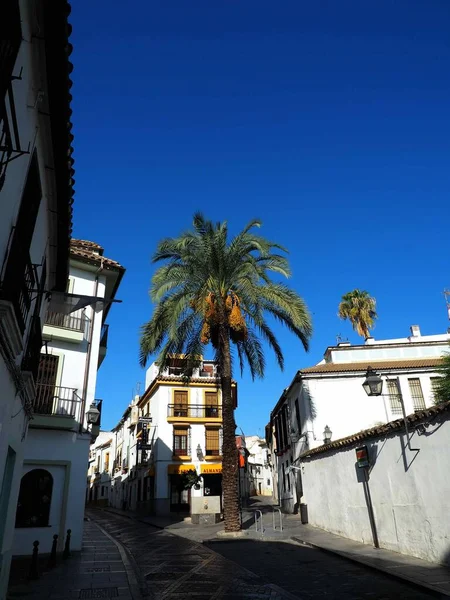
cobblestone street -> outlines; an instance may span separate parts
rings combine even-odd
[[[338,598],[355,600],[370,598],[381,600],[395,598],[406,600],[423,600],[435,597],[408,585],[341,558],[325,554],[318,550],[284,542],[260,542],[252,540],[224,541],[211,542],[206,546],[171,534],[166,531],[113,514],[98,510],[90,512],[90,516],[113,537],[122,543],[133,558],[141,589],[144,598],[171,600],[192,598],[198,600],[283,599]]]

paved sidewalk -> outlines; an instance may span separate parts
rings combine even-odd
[[[55,568],[46,570],[46,559],[41,559],[40,579],[28,582],[27,576],[31,559],[15,559],[12,566],[7,599],[12,600],[23,598],[30,600],[61,600],[89,598],[111,598],[141,600],[141,595],[130,559],[124,549],[95,522],[85,521],[82,551],[73,553],[67,561],[59,557]]]
[[[336,554],[369,567],[383,572],[393,577],[403,579],[418,586],[429,590],[443,597],[450,597],[450,568],[387,550],[383,549],[376,549],[371,546],[367,545],[335,535],[309,525],[303,525],[300,534],[293,535],[292,538],[295,542]]]

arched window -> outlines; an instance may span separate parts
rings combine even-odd
[[[16,527],[45,527],[49,525],[49,518],[51,503],[53,484],[53,477],[47,470],[41,469],[33,469],[23,476],[21,482],[16,517]]]

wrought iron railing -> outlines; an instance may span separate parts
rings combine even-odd
[[[33,409],[36,414],[47,415],[56,415],[72,417],[78,419],[82,402],[75,389],[61,386],[55,386],[50,384],[38,383],[36,387],[36,396],[33,405]]]
[[[199,418],[222,418],[222,406],[210,406],[202,404],[168,404],[168,417],[176,417]]]
[[[48,311],[45,318],[45,324],[50,326],[68,329],[74,331],[85,332],[87,319],[84,310],[79,310],[72,313],[66,314],[56,312]]]

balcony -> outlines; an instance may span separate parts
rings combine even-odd
[[[100,340],[98,367],[101,365],[106,355],[107,351],[108,334],[109,330],[109,324],[103,324],[102,326]]]
[[[34,416],[30,427],[46,427],[60,429],[73,429],[79,421],[82,402],[75,389],[61,386],[56,386],[49,384],[38,383],[36,387],[36,396],[33,405]]]
[[[167,418],[169,422],[191,421],[200,422],[221,422],[222,418],[222,406],[209,406],[202,404],[168,404],[168,414]]]
[[[58,339],[63,341],[67,341],[75,343],[81,343],[88,332],[88,319],[83,309],[67,314],[49,311],[46,313],[43,335],[45,339]]]

